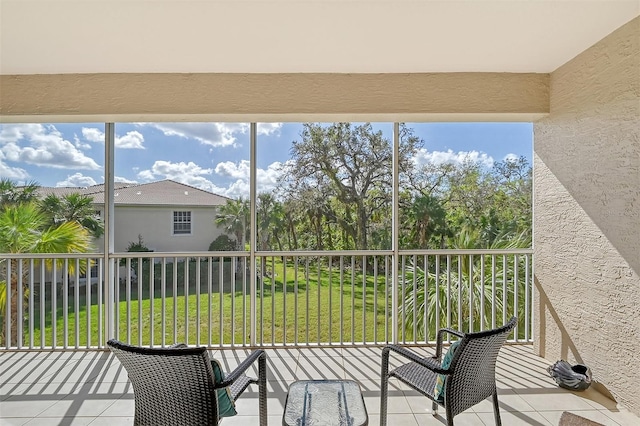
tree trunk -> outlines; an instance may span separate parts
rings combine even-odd
[[[22,317],[24,326],[25,311],[27,307],[28,297],[28,288],[23,285],[27,282],[27,271],[22,271],[22,280],[18,280],[18,269],[17,267],[19,260],[7,259],[8,263],[3,275],[6,279],[9,271],[11,274],[11,280],[6,284],[5,291],[8,291],[8,298],[10,305],[10,336],[6,336],[6,323],[2,323],[2,329],[0,332],[0,344],[6,347],[8,339],[9,345],[15,347],[18,343],[18,318]],[[22,310],[18,311],[18,302],[19,292],[18,283],[21,282],[22,287]],[[6,305],[1,308],[6,309]],[[7,320],[5,315],[4,321]]]
[[[288,220],[290,232],[290,238],[292,239],[292,243],[290,240],[290,249],[295,250],[299,249],[298,248],[297,238],[294,221],[289,217]]]
[[[358,223],[357,227],[358,239],[358,245],[357,249],[363,250],[367,250],[367,219],[366,210],[361,200],[359,200],[357,204],[357,217]]]
[[[282,243],[278,235],[279,234],[274,234],[274,239],[275,237],[278,248],[280,251],[284,251],[283,248]]]
[[[18,315],[23,316],[25,304],[23,303],[23,307],[22,312],[18,312],[18,283],[16,278],[12,275],[11,284],[11,288],[10,292],[11,296],[11,336],[10,340],[11,346],[17,346],[18,342]],[[22,301],[24,302],[24,296]]]
[[[329,250],[333,250],[335,249],[333,241],[331,225],[332,224],[328,223],[326,224],[328,240],[327,243]]]

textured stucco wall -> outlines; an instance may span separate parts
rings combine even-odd
[[[563,358],[584,363],[592,368],[594,376],[618,401],[640,415],[640,275],[640,18],[636,18],[552,73],[550,85],[550,116],[534,124],[534,242],[538,332],[535,345],[540,354],[551,360]]]
[[[549,112],[549,74],[477,73],[417,73],[413,74],[69,74],[47,75],[0,75],[0,122],[165,121],[330,121],[336,120],[395,121],[447,120],[528,121],[538,119]]]
[[[222,229],[217,227],[214,222],[216,213],[216,208],[178,206],[174,207],[158,206],[141,207],[129,206],[116,206],[115,211],[115,252],[125,252],[130,242],[137,243],[139,233],[142,237],[145,245],[155,251],[175,252],[182,251],[207,251],[211,242],[223,233]],[[173,235],[173,211],[191,211],[192,231],[191,235]]]

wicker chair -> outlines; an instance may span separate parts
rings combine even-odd
[[[514,316],[508,323],[498,329],[474,333],[465,333],[445,328],[438,331],[437,338],[436,355],[431,358],[424,358],[405,348],[395,345],[389,345],[384,348],[382,354],[381,415],[381,426],[386,425],[387,409],[388,381],[390,377],[394,377],[426,396],[433,401],[432,405],[433,415],[437,415],[437,405],[441,405],[446,409],[447,425],[453,426],[453,417],[492,395],[496,425],[501,425],[495,375],[495,368],[498,352],[518,320]],[[441,366],[442,342],[445,332],[460,337],[460,343],[451,360],[450,366],[444,370]],[[434,390],[439,373],[446,376],[444,402],[437,401],[434,395]],[[389,372],[389,358],[391,351],[412,361]]]
[[[212,364],[206,348],[202,347],[190,348],[183,344],[179,344],[166,348],[145,348],[129,345],[113,339],[106,343],[125,368],[133,387],[135,404],[134,425],[215,425],[219,424],[217,390],[228,386],[234,402],[250,384],[257,383],[259,387],[259,412],[261,426],[267,426],[266,383],[266,353],[262,350],[256,350],[232,372],[225,376],[224,381],[215,386]],[[258,362],[258,379],[248,377],[243,373],[257,360]]]

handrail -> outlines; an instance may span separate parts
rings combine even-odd
[[[0,346],[7,349],[50,348],[54,349],[104,347],[106,310],[111,309],[116,335],[135,344],[161,346],[178,340],[211,347],[263,347],[381,345],[397,339],[400,344],[421,344],[433,342],[436,328],[445,327],[482,331],[517,313],[521,320],[511,340],[524,343],[533,341],[533,248],[520,249],[474,250],[399,250],[397,262],[392,250],[288,251],[255,251],[255,274],[250,273],[250,252],[240,251],[143,252],[112,253],[107,259],[115,263],[114,303],[110,309],[104,304],[105,285],[104,258],[101,253],[0,253],[0,281],[8,281],[12,292],[17,288],[24,297],[16,310],[12,299],[2,304],[8,319],[15,320],[18,328],[4,324],[3,333],[12,336],[12,342],[2,341]],[[392,279],[392,267],[398,270],[397,282]],[[87,264],[97,265],[90,276]],[[255,294],[255,303],[250,307],[251,293]]]

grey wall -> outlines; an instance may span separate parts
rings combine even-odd
[[[636,18],[552,73],[550,84],[550,116],[534,124],[534,242],[538,332],[535,345],[540,354],[550,360],[563,358],[584,363],[592,368],[595,377],[617,400],[636,414],[640,414],[640,393],[637,388],[640,381],[640,18]]]
[[[224,233],[222,229],[217,227],[214,222],[217,211],[215,207],[161,206],[117,206],[115,210],[115,252],[125,252],[130,242],[138,243],[138,235],[142,235],[145,246],[155,251],[175,252],[180,251],[207,251],[211,242]],[[191,211],[192,233],[187,235],[173,235],[173,211]]]

